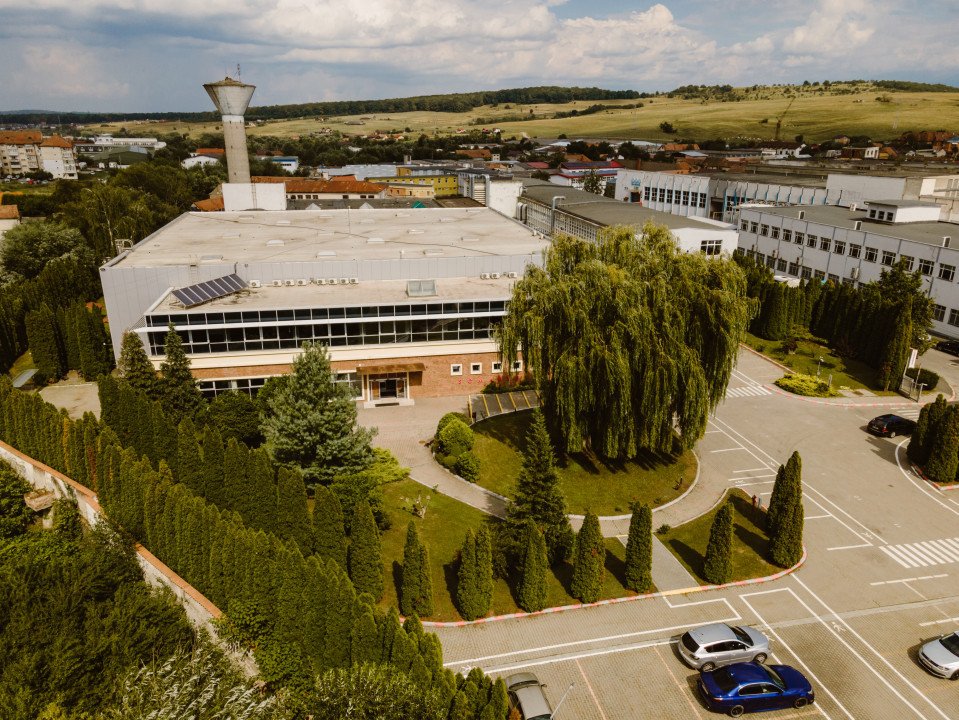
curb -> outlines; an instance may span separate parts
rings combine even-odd
[[[782,578],[798,570],[805,562],[808,556],[804,545],[803,554],[797,564],[772,575],[759,578],[754,578],[717,585],[706,585],[693,587],[598,601],[594,603],[585,603],[548,608],[543,610],[530,613],[523,612],[477,619],[473,621],[436,622],[432,621],[420,621],[424,627],[444,628],[461,627],[536,616],[577,610],[607,605],[611,605],[659,597],[663,597],[730,588],[769,582]]]
[[[959,489],[959,483],[943,484],[942,485],[927,477],[919,466],[914,463],[910,462],[910,467],[915,474],[928,483],[936,490],[940,492],[945,492]]]

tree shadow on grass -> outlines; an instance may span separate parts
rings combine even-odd
[[[444,578],[447,591],[453,603],[454,607],[458,609],[456,601],[457,595],[458,574],[459,566],[459,553],[457,552],[456,556],[451,560],[443,565]]]
[[[525,452],[527,445],[527,436],[532,417],[530,410],[495,416],[474,425],[474,432],[490,438],[518,452]]]
[[[392,563],[392,576],[397,598],[401,598],[402,592],[402,587],[403,571],[402,564],[399,562],[394,560]]]
[[[702,578],[704,571],[704,557],[699,551],[676,539],[672,539],[667,542],[672,549],[688,566],[698,578]]]
[[[566,594],[573,597],[572,589],[573,567],[570,562],[565,561],[549,566],[549,571],[556,577]]]
[[[626,587],[626,580],[625,576],[626,570],[626,565],[625,560],[619,558],[607,548],[605,560],[605,569],[621,586]]]
[[[767,560],[769,549],[769,542],[767,538],[737,523],[734,527],[734,532],[737,539],[763,560]]]

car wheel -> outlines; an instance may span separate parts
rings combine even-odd
[[[794,707],[798,709],[804,707],[809,704],[808,698],[804,697],[798,697],[794,702]]]
[[[761,653],[756,656],[755,655],[754,661],[761,664],[765,662],[767,658],[767,656],[765,653]]]
[[[712,662],[708,662],[703,664],[700,668],[700,672],[709,672],[715,669],[716,665]]]
[[[740,705],[736,705],[729,709],[728,714],[732,717],[737,718],[742,716],[744,712],[744,707]]]
[[[895,438],[897,434],[895,431],[891,431],[888,436],[890,438]]]
[[[950,678],[952,681],[959,680],[959,671],[955,671]]]

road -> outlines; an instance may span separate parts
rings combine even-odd
[[[711,715],[694,691],[698,674],[680,662],[674,643],[686,628],[711,622],[749,624],[764,630],[773,642],[772,661],[797,666],[816,688],[817,703],[805,709],[766,713],[769,719],[823,717],[828,719],[919,718],[959,720],[959,684],[929,676],[915,661],[922,642],[959,628],[959,491],[938,493],[907,471],[904,439],[876,439],[863,430],[868,419],[891,409],[824,405],[779,394],[765,387],[781,374],[762,359],[743,353],[726,401],[718,410],[698,448],[705,471],[725,474],[728,484],[768,498],[776,469],[797,449],[802,457],[807,561],[797,573],[773,582],[731,589],[677,595],[466,627],[438,629],[447,666],[462,672],[475,665],[496,676],[531,670],[547,685],[546,693],[554,705],[572,683],[576,683],[557,715],[558,719],[706,718]],[[926,364],[959,381],[955,359],[930,351]],[[917,406],[895,408],[915,418]]]

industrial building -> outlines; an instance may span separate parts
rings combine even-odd
[[[959,286],[956,272],[959,267],[959,225],[939,220],[944,211],[938,204],[898,200],[873,200],[861,206],[778,207],[744,205],[739,212],[740,250],[773,270],[776,274],[798,278],[814,278],[856,285],[878,280],[882,270],[903,259],[908,271],[919,270],[925,279],[925,288],[936,303],[933,329],[939,333],[959,338]]]
[[[172,323],[181,337],[202,391],[209,396],[228,389],[255,390],[271,376],[288,372],[304,340],[328,345],[339,380],[350,385],[357,399],[370,403],[408,403],[417,398],[475,393],[506,371],[522,372],[522,364],[504,370],[493,334],[510,298],[512,285],[530,263],[540,263],[547,241],[542,235],[487,208],[422,208],[403,210],[256,211],[185,214],[100,268],[115,351],[118,355],[125,330],[138,332],[151,359],[159,366],[168,324]],[[188,287],[235,274],[244,287],[191,306]]]

